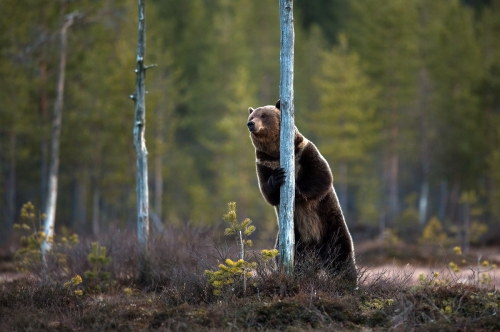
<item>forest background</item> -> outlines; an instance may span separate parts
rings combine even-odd
[[[356,241],[391,234],[415,243],[427,224],[444,233],[456,243],[493,244],[500,238],[500,19],[500,1],[362,0],[295,1],[295,120],[299,130],[316,143],[333,169],[336,189]],[[0,116],[0,245],[7,245],[22,205],[29,201],[42,208],[48,173],[51,117],[55,97],[59,50],[58,34],[65,15],[76,11],[81,15],[68,32],[68,47],[60,159],[60,179],[56,228],[67,227],[82,235],[96,235],[114,228],[136,227],[135,155],[132,138],[134,104],[128,97],[133,92],[137,26],[135,1],[111,0],[46,1],[2,0],[0,7]],[[147,74],[147,145],[149,152],[150,195],[153,218],[165,225],[218,225],[228,201],[236,201],[240,216],[251,218],[258,227],[260,240],[271,242],[277,232],[274,210],[261,198],[255,173],[254,153],[245,124],[248,106],[274,104],[279,94],[279,25],[278,1],[193,0],[189,1],[152,0],[147,3],[147,37],[146,64],[159,64]]]

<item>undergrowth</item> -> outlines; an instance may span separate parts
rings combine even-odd
[[[152,329],[189,331],[194,330],[312,330],[361,330],[365,329],[428,330],[476,330],[493,331],[500,330],[499,310],[500,294],[494,284],[479,276],[466,281],[444,262],[442,271],[420,276],[416,283],[411,269],[397,274],[379,273],[375,274],[361,267],[359,273],[359,287],[355,289],[346,288],[341,278],[320,272],[310,273],[302,271],[291,276],[281,273],[274,268],[273,260],[263,258],[261,251],[244,248],[244,260],[255,263],[246,270],[248,279],[245,290],[242,279],[229,284],[222,292],[214,294],[214,283],[205,273],[230,258],[234,264],[241,258],[241,243],[238,232],[231,232],[238,240],[235,246],[214,242],[213,230],[187,226],[180,229],[170,229],[152,239],[152,249],[150,257],[151,273],[148,284],[138,284],[136,277],[136,239],[128,232],[114,232],[93,241],[81,240],[76,244],[61,251],[65,256],[64,268],[54,269],[50,278],[41,278],[39,269],[32,271],[28,278],[0,283],[0,330],[145,330]],[[455,248],[454,261],[460,270],[464,268],[463,258]],[[477,274],[489,273],[482,259]],[[58,267],[58,259],[51,259],[50,263]]]

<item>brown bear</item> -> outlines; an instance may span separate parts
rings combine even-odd
[[[333,178],[331,170],[327,162],[313,143],[306,138],[295,127],[295,200],[294,221],[296,269],[312,267],[321,268],[333,274],[342,273],[346,280],[356,283],[357,276],[355,262],[353,242],[342,212],[333,184]],[[277,213],[280,199],[280,187],[283,183],[286,175],[284,169],[280,167],[280,101],[275,106],[269,105],[255,109],[249,108],[249,115],[247,124],[252,142],[256,151],[256,164],[258,180],[261,192],[266,201],[275,207]]]

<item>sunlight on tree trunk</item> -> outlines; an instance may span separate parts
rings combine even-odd
[[[50,143],[46,128],[48,127],[50,113],[49,108],[48,77],[48,66],[46,61],[42,61],[40,64],[38,69],[39,73],[40,88],[39,93],[39,99],[38,104],[40,116],[40,120],[43,125],[42,135],[40,143],[41,165],[40,170],[40,174],[41,182],[40,180],[41,206],[44,207],[46,206],[47,197],[46,196],[48,183],[49,145]]]
[[[46,195],[46,203],[44,207],[44,229],[45,237],[41,247],[43,260],[46,264],[46,256],[52,245],[52,240],[54,233],[55,217],[56,213],[59,167],[59,155],[62,115],[64,98],[65,76],[67,48],[67,32],[69,28],[74,22],[79,13],[71,13],[65,17],[60,32],[60,54],[59,71],[57,85],[57,93],[53,111],[52,126],[50,149],[50,159],[47,190]]]
[[[280,142],[280,165],[284,168],[287,175],[285,182],[280,189],[279,224],[279,243],[280,263],[281,267],[285,272],[290,274],[293,272],[294,260],[294,248],[295,244],[294,231],[294,209],[295,187],[294,142],[295,131],[294,118],[293,80],[294,68],[294,37],[293,14],[293,0],[280,0],[279,4],[280,12],[281,41],[280,50],[280,101],[281,119]]]

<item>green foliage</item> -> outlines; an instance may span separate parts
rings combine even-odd
[[[418,280],[421,287],[436,288],[448,286],[451,284],[451,279],[448,277],[443,276],[440,272],[433,272],[429,275],[426,275],[422,273],[418,275]]]
[[[321,142],[336,141],[335,145],[318,143],[323,154],[330,160],[335,160],[339,163],[347,163],[351,166],[366,161],[369,151],[379,139],[380,124],[376,116],[376,101],[378,90],[377,83],[370,80],[362,70],[359,55],[350,49],[346,35],[342,33],[339,37],[339,45],[328,51],[322,52],[322,60],[321,73],[315,82],[320,96],[320,109],[310,111],[310,118],[312,122],[309,126]],[[358,173],[354,170],[353,175]]]
[[[83,281],[82,277],[78,274],[76,275],[70,279],[70,281],[64,283],[64,287],[74,294],[80,296],[84,294],[84,290],[83,290],[81,285]]]
[[[385,244],[392,247],[393,246],[397,246],[401,244],[403,242],[402,241],[398,236],[394,230],[389,228],[386,228],[383,233],[382,236],[384,243]]]
[[[477,288],[492,289],[495,287],[494,282],[494,277],[491,272],[497,268],[497,264],[492,264],[491,261],[478,259],[475,263],[469,256],[464,255],[460,246],[456,246],[452,248],[455,258],[455,259],[449,262],[448,267],[449,273],[434,272],[429,275],[421,274],[418,277],[419,284],[423,287],[433,287],[431,288],[448,287],[453,284],[458,280],[467,280],[467,283]]]
[[[484,223],[482,223],[478,221],[473,221],[470,226],[469,230],[470,236],[470,240],[472,244],[478,244],[480,243],[480,239],[486,234],[487,234],[489,227]]]
[[[397,330],[402,328],[417,330],[480,330],[495,331],[500,329],[498,318],[500,292],[484,277],[475,283],[467,277],[471,272],[468,264],[460,264],[463,255],[460,247],[453,248],[462,276],[440,272],[422,276],[418,284],[413,283],[413,270],[404,268],[394,273],[379,273],[366,269],[366,278],[361,279],[358,289],[349,291],[341,288],[338,283],[321,273],[315,274],[288,276],[275,270],[268,274],[260,272],[261,262],[251,271],[249,288],[245,298],[241,300],[241,282],[244,266],[240,261],[223,259],[220,270],[227,272],[227,277],[211,280],[225,283],[219,296],[208,294],[217,288],[208,284],[201,271],[216,250],[206,252],[210,246],[205,233],[193,228],[189,234],[173,229],[168,235],[159,239],[152,254],[156,257],[155,274],[163,274],[165,279],[156,281],[149,288],[139,285],[127,275],[133,274],[136,264],[130,264],[129,253],[135,250],[125,234],[115,234],[112,254],[106,251],[105,256],[113,255],[113,263],[109,270],[120,269],[116,276],[119,287],[110,287],[97,294],[91,294],[95,290],[88,287],[88,280],[76,271],[82,264],[71,259],[73,273],[65,277],[64,282],[27,278],[0,283],[1,331],[22,330],[101,330],[109,329],[134,330],[168,329],[181,330],[227,330],[229,326],[236,330],[377,330]],[[68,252],[69,257],[81,257],[81,247]],[[483,268],[495,266],[481,258],[477,263]],[[273,261],[273,250],[261,252]],[[95,251],[97,257],[103,256],[103,249]],[[183,246],[184,240],[190,243],[189,247]],[[434,252],[429,252],[433,259]]]
[[[320,150],[326,159],[335,163],[336,186],[342,203],[348,199],[361,201],[360,196],[371,192],[365,190],[364,183],[368,177],[372,176],[369,169],[374,161],[369,153],[381,139],[380,132],[380,122],[376,113],[376,101],[379,91],[378,84],[367,76],[362,69],[359,55],[351,49],[345,34],[339,34],[339,44],[328,51],[322,51],[320,71],[314,82],[319,98],[319,108],[311,110],[306,116],[309,121],[307,128],[312,131]],[[356,210],[362,210],[365,214],[370,204],[363,200],[363,208],[356,206]],[[373,195],[367,201],[373,201]]]
[[[441,247],[450,245],[452,241],[447,234],[438,218],[434,216],[429,220],[424,228],[423,228],[421,236],[418,243],[431,246],[437,246]]]
[[[417,200],[418,196],[415,192],[406,197],[405,202],[406,207],[401,213],[396,222],[400,230],[399,234],[409,234],[407,233],[413,234],[418,228],[419,216],[417,208]],[[404,237],[410,241],[415,240],[414,236]]]
[[[35,206],[30,202],[24,204],[21,210],[19,223],[14,224],[14,229],[18,230],[23,234],[20,238],[21,248],[16,251],[15,256],[16,264],[19,271],[24,272],[37,272],[41,271],[42,260],[41,247],[46,238],[45,233],[41,230],[41,226],[43,218],[43,214],[36,212]],[[66,251],[76,246],[79,242],[79,238],[77,234],[63,235],[48,240],[52,243],[52,248],[49,254],[51,258],[56,262],[64,274],[69,273],[67,257]]]
[[[225,236],[234,235],[241,245],[246,246],[252,246],[252,240],[246,238],[251,235],[256,229],[254,225],[251,225],[252,221],[248,218],[246,218],[242,221],[238,222],[236,214],[236,203],[231,201],[228,205],[228,212],[222,217],[230,226],[224,230]],[[244,247],[241,248],[244,249]]]
[[[14,229],[21,231],[26,234],[20,237],[21,244],[21,248],[17,250],[15,255],[17,267],[19,271],[26,272],[30,271],[36,266],[40,265],[42,260],[41,251],[41,246],[46,237],[43,231],[39,230],[42,219],[41,215],[37,216],[34,205],[30,202],[23,204],[20,216],[20,223],[14,225]]]
[[[279,253],[278,249],[263,249],[262,251],[261,249],[261,254],[265,262],[267,262],[271,260],[276,258],[276,255],[277,257]]]
[[[111,273],[105,270],[111,261],[111,258],[107,255],[107,251],[106,247],[102,246],[97,242],[92,242],[90,252],[87,257],[87,260],[90,266],[90,270],[85,271],[84,276],[87,284],[88,282],[89,288],[99,291],[103,290],[107,287],[113,282],[111,279]]]
[[[228,286],[234,284],[236,280],[241,280],[252,276],[252,271],[256,266],[256,262],[252,262],[244,261],[242,258],[235,262],[228,258],[224,261],[226,262],[218,265],[218,270],[212,271],[207,269],[205,272],[209,282],[214,288],[213,293],[215,295],[223,295],[223,291],[228,289],[227,285]],[[230,290],[234,290],[234,288]]]
[[[450,213],[459,209],[452,195],[471,190],[478,194],[477,208],[482,209],[481,219],[473,217],[471,235],[485,230],[473,221],[490,227],[500,217],[500,155],[497,150],[500,137],[499,96],[500,79],[499,2],[495,0],[473,9],[465,1],[389,0],[380,3],[368,0],[324,1],[296,4],[296,116],[298,128],[313,139],[330,163],[341,202],[350,221],[374,228],[383,219],[388,157],[398,157],[399,201],[419,191],[423,181],[429,184],[429,216],[437,215],[445,201],[450,203],[441,219],[454,224],[460,221]],[[89,231],[88,217],[95,216],[96,223],[109,223],[111,219],[124,225],[135,206],[133,186],[134,158],[131,140],[132,117],[125,114],[134,107],[126,97],[133,91],[137,5],[126,1],[84,1],[37,3],[27,1],[3,0],[0,5],[4,17],[0,27],[0,81],[0,119],[0,158],[5,176],[0,177],[0,208],[6,220],[0,239],[6,240],[19,202],[30,200],[46,185],[45,174],[50,122],[59,57],[58,32],[64,15],[75,10],[85,15],[69,31],[64,117],[61,144],[61,174],[58,217],[81,231]],[[248,107],[273,103],[278,96],[279,22],[276,1],[199,1],[153,0],[147,7],[148,33],[146,62],[159,65],[148,73],[147,138],[155,186],[154,207],[161,220],[180,225],[187,220],[196,224],[216,223],[220,202],[237,199],[240,211],[252,214],[261,236],[267,240],[275,233],[274,212],[261,198],[256,182],[253,152],[245,125]],[[415,213],[398,204],[398,211],[387,224],[400,234],[405,232]],[[448,188],[444,198],[436,197],[443,182]]]
[[[248,218],[238,223],[236,211],[236,202],[228,202],[228,211],[224,214],[223,219],[230,225],[225,230],[224,234],[227,236],[234,236],[236,239],[240,248],[240,259],[236,261],[227,258],[224,263],[218,265],[218,270],[205,270],[205,274],[213,288],[213,294],[218,296],[229,295],[235,290],[235,285],[242,283],[244,296],[246,294],[247,284],[247,279],[252,277],[257,267],[257,262],[245,260],[245,255],[247,251],[247,247],[252,246],[252,242],[248,237],[256,230],[255,226],[251,225],[252,221]],[[265,250],[265,249],[261,251],[261,256],[264,262],[268,262],[278,255],[278,249]]]
[[[460,227],[456,227],[462,231],[462,233],[466,233],[468,237],[464,240],[470,242],[463,244],[468,247],[471,244],[479,244],[482,236],[487,233],[488,229],[488,225],[480,221],[483,218],[484,210],[481,204],[479,204],[479,198],[478,194],[474,191],[463,191],[460,197],[459,201],[462,206],[464,210],[464,214],[463,218],[469,222],[464,224]]]
[[[461,273],[463,274],[462,268],[464,267],[470,270],[470,276],[468,279],[472,281],[475,286],[479,287],[494,288],[494,277],[491,272],[497,268],[497,264],[492,264],[491,261],[478,259],[476,262],[473,262],[470,257],[464,255],[460,246],[456,246],[452,249],[455,255],[455,260],[449,262],[448,266],[451,271],[455,276],[459,276]]]

